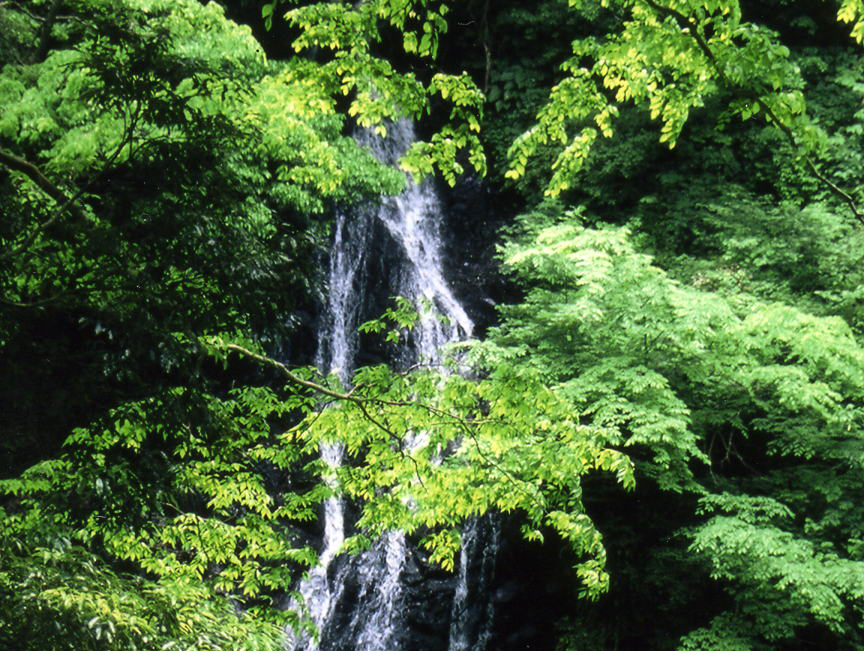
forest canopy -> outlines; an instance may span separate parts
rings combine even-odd
[[[362,548],[390,529],[405,531],[432,563],[452,571],[466,519],[500,513],[529,541],[555,541],[567,570],[566,605],[537,648],[578,651],[620,648],[779,651],[813,648],[864,650],[864,296],[864,65],[864,5],[858,0],[649,0],[429,1],[8,0],[0,9],[0,646],[25,650],[280,649],[287,630],[311,625],[284,605],[317,557],[308,535],[326,498],[338,493],[357,507],[358,522],[345,550]],[[497,303],[474,339],[459,345],[459,372],[375,363],[357,369],[349,387],[313,368],[315,312],[325,289],[321,266],[337,212],[402,191],[407,174],[440,179],[443,187],[481,187],[488,206],[461,227],[496,241],[463,243],[466,277],[454,281],[475,304]],[[423,134],[395,168],[384,165],[351,136],[360,128],[381,133],[409,117]],[[400,303],[364,326],[368,336],[395,339],[409,331],[423,306]],[[319,459],[321,447],[342,444],[351,460],[334,471]]]

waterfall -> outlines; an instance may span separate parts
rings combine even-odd
[[[468,521],[462,532],[462,543],[458,566],[458,576],[451,611],[451,619],[449,635],[449,651],[486,651],[492,636],[492,625],[494,614],[494,600],[487,598],[491,591],[491,580],[494,574],[500,543],[501,526],[497,517],[490,514]]]
[[[441,349],[448,343],[472,336],[473,323],[450,289],[443,273],[441,243],[442,210],[432,182],[416,184],[411,179],[400,196],[384,198],[379,204],[337,216],[329,269],[329,289],[316,363],[323,372],[336,373],[348,385],[358,350],[357,327],[363,318],[378,316],[364,314],[365,300],[373,288],[369,279],[374,262],[371,251],[390,247],[399,263],[386,280],[389,295],[399,295],[426,306],[397,362],[405,366],[418,362],[435,364],[441,361]],[[319,563],[298,586],[320,635],[318,642],[307,635],[291,639],[287,647],[296,651],[406,651],[406,613],[404,573],[413,552],[401,531],[388,532],[365,553],[346,558],[337,555],[346,535],[345,506],[337,495],[326,500],[324,507],[324,537]],[[451,592],[453,603],[443,629],[450,631],[448,647],[453,651],[486,648],[491,631],[492,599],[481,605],[482,613],[475,612],[469,600],[484,597],[494,568],[498,529],[484,520],[473,521],[466,527],[455,588]],[[384,163],[393,166],[415,138],[412,123],[404,120],[389,125],[387,139],[363,131],[356,140]],[[325,464],[335,469],[341,463],[344,451],[337,445],[322,446],[321,455]]]
[[[341,213],[337,216],[329,270],[329,288],[326,313],[329,321],[325,329],[326,336],[320,338],[316,359],[316,364],[321,371],[337,375],[344,385],[349,382],[357,345],[355,333],[361,306],[358,298],[364,294],[363,251],[369,236],[369,219],[360,219],[349,234],[345,214]],[[345,539],[345,516],[343,501],[337,494],[326,499],[324,503],[324,529],[322,550],[316,566],[312,568],[299,587],[299,592],[316,628],[321,631],[329,620],[341,594],[342,580],[341,575],[331,576],[331,566]],[[344,450],[340,444],[322,444],[320,451],[321,458],[325,465],[335,470],[342,462]],[[310,635],[303,633],[290,635],[286,647],[301,651],[313,651],[318,645]],[[336,491],[335,478],[325,478],[330,487]],[[289,607],[297,608],[296,602]]]
[[[405,350],[409,363],[417,361],[440,362],[440,350],[447,343],[470,337],[473,332],[473,323],[450,289],[442,271],[441,232],[442,211],[433,185],[429,181],[417,184],[409,180],[407,188],[398,196],[387,198],[378,209],[377,215],[395,240],[400,244],[409,263],[402,267],[397,293],[418,302],[424,299],[434,310],[423,310],[416,328],[413,350]],[[412,124],[406,119],[391,125],[388,139],[377,138],[366,132],[360,142],[370,148],[380,161],[393,165],[415,138]],[[435,312],[443,316],[445,320],[437,318]]]

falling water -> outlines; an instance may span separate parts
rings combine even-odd
[[[361,273],[364,260],[364,245],[369,236],[368,219],[360,220],[348,234],[345,213],[340,213],[337,219],[330,259],[329,279],[330,283],[327,302],[328,323],[316,355],[316,364],[321,371],[337,375],[344,385],[348,383],[356,352],[357,341],[354,335],[361,305],[357,297],[363,295],[365,274]],[[316,629],[321,631],[329,620],[341,595],[342,581],[340,575],[332,576],[331,566],[345,540],[345,514],[342,499],[336,494],[324,501],[324,527],[323,544],[317,565],[312,568],[298,588]],[[324,465],[335,470],[342,464],[344,447],[336,443],[324,443],[319,450]],[[302,633],[298,635],[290,635],[287,646],[298,651],[313,651],[318,645],[310,635]],[[330,489],[337,490],[335,476],[325,477]]]
[[[373,215],[368,211],[359,211],[355,214],[338,213],[330,255],[326,318],[316,357],[316,364],[321,371],[330,374],[336,373],[343,383],[348,383],[354,366],[357,349],[357,327],[360,321],[364,298],[368,292],[366,267],[368,250],[371,244]]]
[[[409,264],[402,266],[397,293],[418,302],[426,301],[433,309],[423,311],[415,333],[413,350],[404,351],[416,361],[440,362],[440,351],[447,343],[470,337],[473,332],[473,323],[454,295],[442,273],[441,234],[442,211],[433,185],[428,182],[417,184],[409,180],[407,188],[398,196],[387,198],[379,207],[377,215],[395,240],[399,243]],[[413,127],[409,121],[403,120],[391,125],[388,139],[377,138],[367,132],[360,142],[370,148],[380,161],[393,165],[415,138]]]
[[[451,610],[451,619],[449,639],[449,651],[486,651],[491,638],[494,613],[494,601],[485,597],[490,593],[490,583],[494,574],[500,543],[500,522],[496,516],[491,514],[468,521],[462,532],[462,545],[459,558],[457,582]]]
[[[369,289],[370,253],[373,249],[376,227],[383,225],[402,262],[389,280],[391,293],[427,305],[398,361],[403,364],[440,362],[442,348],[448,343],[472,336],[473,323],[452,292],[443,275],[441,245],[441,208],[431,182],[417,184],[409,179],[405,192],[366,209],[338,216],[330,258],[328,299],[317,361],[321,370],[336,374],[348,385],[358,349],[357,327],[364,315],[363,310]],[[307,636],[292,640],[288,646],[296,651],[348,651],[397,651],[402,648],[405,612],[403,576],[411,551],[402,532],[388,532],[365,553],[345,559],[337,556],[345,537],[346,520],[343,502],[337,497],[330,497],[324,504],[324,540],[319,562],[299,587],[320,636],[320,643]],[[491,629],[491,613],[484,604],[483,625],[469,618],[469,599],[480,597],[494,568],[497,533],[490,539],[484,521],[478,520],[466,528],[450,621],[450,650],[459,651],[471,648],[485,649]],[[390,125],[386,140],[365,131],[356,139],[384,163],[393,166],[415,138],[412,124],[404,120]],[[321,457],[330,468],[338,468],[344,454],[340,446],[322,446]],[[472,581],[472,566],[484,576]],[[472,646],[472,640],[482,643],[482,647]]]

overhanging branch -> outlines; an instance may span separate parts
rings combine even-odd
[[[650,7],[659,14],[673,19],[681,31],[690,35],[695,41],[700,50],[714,69],[722,84],[730,90],[735,90],[735,85],[731,83],[707,41],[698,29],[698,24],[693,19],[674,9],[664,6],[653,0],[642,0]],[[864,227],[864,214],[859,209],[853,196],[835,183],[819,170],[812,158],[806,154],[802,154],[803,160],[814,177],[826,186],[848,206],[854,217]],[[771,107],[759,95],[754,93],[751,98],[759,107],[767,117],[769,123],[778,128],[792,146],[797,150],[799,145],[792,129],[779,118]]]
[[[240,354],[279,371],[291,383],[336,400],[348,402],[356,405],[367,420],[401,445],[405,442],[384,423],[372,416],[366,406],[371,405],[405,408],[418,407],[433,415],[447,419],[452,424],[457,425],[464,435],[472,441],[478,454],[488,465],[501,473],[514,487],[525,495],[542,510],[547,507],[535,492],[525,486],[534,486],[529,482],[522,479],[490,457],[482,448],[474,428],[482,422],[464,418],[431,405],[406,401],[390,400],[369,396],[365,396],[357,392],[361,385],[357,385],[348,392],[335,391],[319,383],[304,379],[295,373],[283,363],[235,344],[226,344],[225,348]],[[400,448],[400,453],[408,458],[414,464],[418,480],[423,484],[419,466],[413,457]]]

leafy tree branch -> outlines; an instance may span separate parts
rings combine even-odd
[[[653,0],[642,0],[661,15],[673,18],[683,33],[689,34],[693,38],[723,84],[728,89],[734,91],[738,88],[732,83],[702,33],[703,27],[694,18],[686,16],[676,9],[661,4]],[[835,183],[820,170],[809,153],[805,150],[801,154],[809,170],[816,178],[846,203],[853,216],[860,224],[864,226],[864,214],[858,208],[857,203],[853,196]],[[760,93],[755,92],[747,93],[747,97],[756,103],[767,117],[768,122],[780,130],[794,150],[801,151],[801,143],[792,128],[781,119]]]
[[[26,160],[8,152],[0,149],[0,162],[8,168],[22,173],[58,204],[61,211],[67,209],[82,221],[87,219],[83,212],[64,191],[48,179],[36,165]],[[37,230],[43,230],[48,225],[43,225]],[[56,220],[56,216],[49,221]]]

